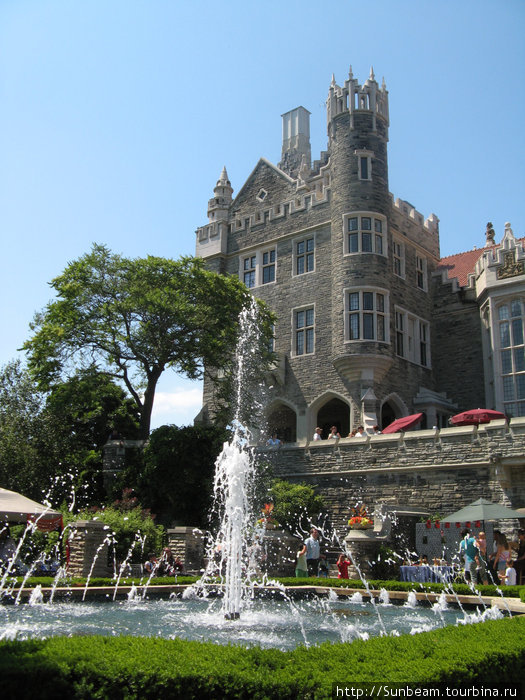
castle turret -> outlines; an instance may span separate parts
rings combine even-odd
[[[301,163],[306,163],[309,170],[311,162],[310,129],[310,121],[309,123],[310,112],[301,106],[282,115],[282,154],[279,168],[292,177],[296,178],[301,167]]]
[[[341,88],[332,77],[327,100],[327,123],[331,176],[332,280],[332,347],[334,367],[353,384],[350,393],[357,407],[367,391],[381,381],[393,360],[389,336],[389,304],[388,219],[392,205],[388,184],[387,147],[388,139],[388,95],[384,81],[380,88],[371,69],[367,80],[361,86],[350,68],[349,76]]]
[[[223,167],[220,177],[214,189],[214,197],[209,200],[208,205],[208,217],[210,222],[214,221],[227,220],[229,207],[232,201],[232,196],[233,190],[227,174],[226,167]]]
[[[208,224],[197,229],[196,256],[208,259],[209,268],[219,272],[224,272],[225,257],[227,250],[229,209],[232,202],[232,189],[225,166],[223,169],[214,189],[214,195],[208,202]]]

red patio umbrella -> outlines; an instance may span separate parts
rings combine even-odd
[[[382,432],[384,434],[394,433],[402,430],[406,430],[411,428],[418,424],[421,420],[423,413],[419,413],[400,418],[395,420],[385,428]]]
[[[472,425],[484,424],[488,423],[492,420],[501,419],[506,419],[505,414],[498,411],[487,409],[481,409],[476,409],[463,412],[454,416],[450,419],[450,423],[455,426]]]

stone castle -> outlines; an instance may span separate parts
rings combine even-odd
[[[331,501],[336,519],[345,519],[340,504],[362,498],[375,502],[404,502],[407,512],[459,507],[480,495],[517,507],[525,505],[523,426],[520,417],[525,416],[525,349],[523,331],[525,292],[525,251],[507,223],[500,242],[489,223],[480,248],[441,259],[437,215],[422,216],[411,204],[390,194],[388,179],[389,102],[385,81],[379,86],[373,71],[362,85],[351,71],[341,87],[332,77],[327,100],[327,149],[311,162],[309,112],[302,106],[282,115],[282,157],[277,166],[262,157],[235,196],[224,167],[208,205],[208,223],[196,230],[196,252],[213,271],[236,275],[276,313],[274,348],[277,358],[271,377],[267,418],[269,432],[276,431],[284,445],[276,459],[276,469],[286,477],[317,482]],[[451,415],[476,407],[493,408],[513,418],[515,429],[499,425],[497,433],[447,428]],[[356,426],[384,428],[396,418],[423,412],[420,430],[402,437],[346,438]],[[321,427],[325,437],[333,424],[343,438],[333,445],[311,442],[316,426]],[[213,415],[213,384],[205,382],[202,417]],[[500,454],[511,459],[506,472],[501,466]]]

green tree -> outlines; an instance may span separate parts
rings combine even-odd
[[[148,438],[155,391],[160,377],[165,370],[171,368],[191,378],[201,378],[205,367],[220,368],[228,365],[231,349],[235,346],[239,312],[251,302],[252,297],[247,289],[237,278],[207,271],[202,260],[186,257],[177,261],[156,257],[128,259],[112,253],[104,246],[94,245],[91,252],[72,262],[51,284],[58,297],[36,316],[31,327],[34,334],[25,344],[29,366],[41,388],[48,389],[64,377],[75,373],[77,367],[92,368],[122,382],[135,402],[140,416],[140,437]],[[271,336],[271,317],[261,304],[261,345],[266,344]]]
[[[311,485],[299,483],[293,483],[280,479],[274,479],[269,490],[269,499],[274,505],[272,515],[280,524],[285,526],[292,534],[308,531],[310,522],[323,510],[323,502],[321,497],[315,493],[315,489]]]
[[[45,440],[46,428],[42,413],[46,397],[44,393],[37,390],[34,383],[22,366],[20,360],[15,360],[2,367],[0,371],[0,486],[11,490],[22,491],[25,495],[34,497],[41,493],[42,483],[49,483],[45,464],[41,458],[41,447]]]
[[[77,503],[84,503],[94,498],[98,501],[103,498],[101,471],[102,465],[102,450],[112,426],[132,439],[138,431],[138,419],[134,404],[126,395],[124,390],[107,377],[90,371],[81,372],[65,382],[56,384],[48,393],[41,392],[30,375],[17,360],[0,369],[0,484],[5,488],[22,492],[27,496],[40,501],[45,494],[56,505],[66,498],[71,499],[71,491],[75,490]]]
[[[207,527],[213,491],[213,478],[216,459],[229,436],[227,431],[217,426],[198,425],[181,428],[169,424],[153,430],[144,452],[144,470],[136,476],[136,490],[142,500],[157,516],[159,521],[167,525],[177,524],[201,527]],[[133,483],[133,478],[128,474],[127,483]]]

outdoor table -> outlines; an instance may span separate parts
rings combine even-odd
[[[401,581],[424,582],[436,582],[438,583],[450,580],[453,574],[453,567],[442,565],[421,565],[419,566],[400,566],[400,571]]]

